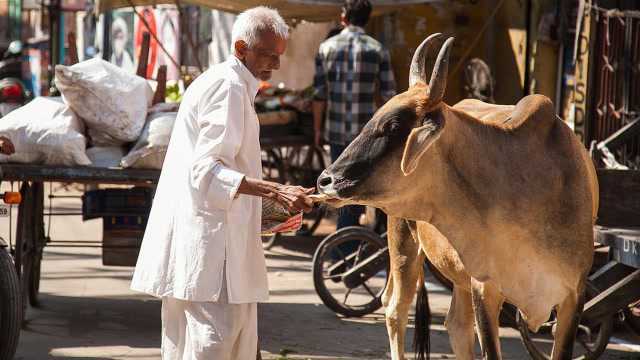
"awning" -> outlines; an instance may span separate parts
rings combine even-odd
[[[210,8],[233,13],[238,13],[255,6],[264,5],[277,9],[284,18],[290,20],[303,20],[315,22],[329,21],[337,19],[340,13],[343,0],[96,0],[97,5],[96,10],[102,12],[113,9],[133,6],[149,6],[165,4],[185,4],[198,5]],[[374,15],[396,10],[403,5],[423,3],[442,2],[447,0],[371,0],[374,10]]]

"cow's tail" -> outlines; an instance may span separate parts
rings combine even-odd
[[[416,301],[415,326],[413,346],[416,360],[428,360],[430,357],[430,333],[431,313],[428,301],[428,294],[424,279],[424,274],[419,278],[418,291],[418,295]]]

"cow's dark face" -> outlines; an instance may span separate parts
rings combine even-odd
[[[325,170],[318,182],[319,189],[326,194],[337,198],[358,200],[379,193],[388,193],[392,184],[388,181],[393,178],[397,179],[403,177],[401,164],[407,141],[413,129],[429,123],[433,124],[434,128],[442,128],[443,120],[441,112],[438,106],[431,109],[425,108],[429,100],[424,96],[426,85],[421,84],[393,98],[379,110],[367,124],[359,136],[348,146],[340,157],[329,167]]]
[[[387,198],[411,186],[411,182],[415,180],[413,174],[426,150],[439,136],[444,128],[445,122],[442,104],[443,84],[431,81],[429,87],[423,79],[412,78],[410,90],[396,96],[379,109],[365,127],[359,136],[348,146],[340,157],[324,171],[318,180],[318,188],[320,192],[343,203],[364,203],[379,206]],[[443,46],[445,54],[448,59],[448,46]],[[417,53],[425,46],[423,42]]]

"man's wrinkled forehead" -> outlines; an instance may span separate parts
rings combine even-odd
[[[252,49],[267,52],[273,52],[278,54],[282,54],[286,49],[287,43],[287,39],[280,36],[270,29],[265,29],[258,32],[257,42]]]

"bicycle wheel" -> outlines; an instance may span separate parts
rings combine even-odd
[[[0,360],[9,360],[13,359],[18,343],[21,328],[23,307],[22,306],[22,296],[20,283],[13,260],[5,248],[0,248]]]
[[[326,237],[317,248],[313,258],[313,277],[315,290],[324,304],[333,311],[348,317],[360,317],[371,313],[382,307],[381,296],[387,285],[389,269],[389,260],[385,242],[379,235],[372,231],[363,227],[346,227]],[[365,263],[373,265],[366,271],[349,272],[354,268]],[[357,275],[358,281],[345,283],[346,275],[353,279],[353,274]]]
[[[578,327],[576,338],[574,344],[573,359],[578,360],[593,360],[598,358],[604,351],[609,342],[613,327],[613,317],[611,316],[603,319],[600,323],[590,326],[580,323]],[[536,334],[531,332],[523,318],[522,314],[518,310],[517,317],[518,329],[520,332],[523,343],[527,351],[534,360],[547,360],[551,359],[551,355],[556,322],[555,311],[553,311],[549,321],[542,325]],[[586,301],[596,296],[599,292],[595,286],[587,281],[586,294]]]

